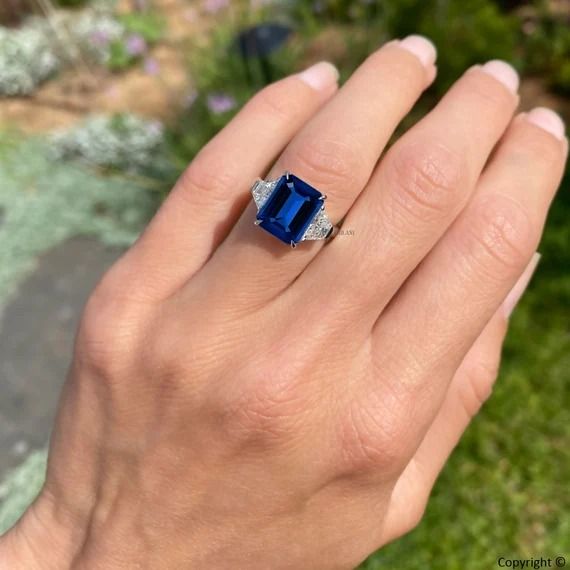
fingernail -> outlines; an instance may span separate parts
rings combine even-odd
[[[501,60],[493,60],[484,64],[481,69],[499,81],[513,93],[516,94],[519,86],[519,76],[515,69],[509,64]]]
[[[547,108],[539,107],[530,111],[526,116],[526,120],[550,133],[560,140],[563,140],[565,135],[565,125],[561,117],[557,113]]]
[[[503,303],[503,307],[505,318],[508,320],[512,313],[525,291],[533,275],[541,257],[540,253],[536,252],[518,280],[505,299]]]
[[[437,51],[435,45],[430,40],[423,36],[417,35],[410,35],[399,42],[400,47],[404,48],[418,58],[424,67],[428,68],[435,63],[437,56]]]
[[[339,73],[336,67],[331,63],[326,61],[322,61],[310,67],[299,74],[298,77],[313,89],[318,90],[325,90],[338,82],[339,77]]]

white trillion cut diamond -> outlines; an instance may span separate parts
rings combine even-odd
[[[320,210],[310,224],[302,237],[302,241],[315,240],[321,240],[327,238],[330,234],[332,232],[333,226],[326,213],[324,210]]]
[[[268,181],[257,179],[251,189],[252,195],[258,210],[262,207],[276,186],[279,179]]]

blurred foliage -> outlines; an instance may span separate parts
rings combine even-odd
[[[62,7],[67,8],[73,8],[83,6],[88,4],[91,0],[55,0],[55,4]]]
[[[537,19],[527,22],[527,37],[525,43],[525,59],[529,70],[546,78],[552,87],[570,96],[570,11],[564,15],[554,14],[549,10],[545,2],[540,2],[538,9]]]
[[[106,63],[107,67],[113,71],[121,71],[130,67],[146,55],[148,47],[154,45],[163,37],[165,26],[164,21],[157,12],[144,11],[146,12],[135,12],[119,15],[117,18],[118,23],[122,25],[124,30],[124,34],[122,38],[112,41],[109,46],[109,57]],[[140,46],[136,49],[132,49],[130,43],[134,39]]]
[[[20,517],[23,512],[36,497],[42,486],[45,478],[47,451],[35,451],[29,455],[22,465],[9,474],[0,485],[0,535],[8,530]]]
[[[132,34],[137,34],[141,36],[148,42],[152,44],[158,42],[163,36],[165,28],[165,24],[164,20],[158,12],[148,11],[136,11],[122,14],[117,17],[118,21],[123,25],[126,32]]]
[[[248,81],[243,61],[235,44],[238,31],[264,21],[273,20],[289,22],[295,29],[295,37],[270,60],[274,76],[278,78],[320,59],[330,58],[330,43],[343,47],[333,57],[344,80],[382,42],[393,37],[403,37],[412,33],[422,33],[433,39],[439,49],[437,82],[406,122],[406,126],[423,114],[468,66],[495,58],[501,58],[516,62],[517,22],[516,17],[500,12],[496,4],[488,0],[401,0],[397,3],[384,0],[353,1],[349,0],[327,0],[316,2],[295,0],[285,3],[271,3],[254,12],[249,8],[234,11],[217,25],[206,44],[193,45],[189,51],[190,72],[195,81],[196,95],[191,106],[167,137],[179,165],[187,163],[208,140],[234,116],[236,110],[260,88],[261,81]],[[207,95],[214,92],[230,94],[238,103],[234,111],[223,113],[213,112],[207,105]]]
[[[404,0],[407,5],[407,10],[392,9],[392,13],[387,15],[392,37],[404,37],[409,34],[420,33],[432,39],[438,48],[438,78],[434,89],[439,93],[444,92],[469,66],[482,63],[491,59],[503,59],[511,62],[517,67],[521,67],[515,53],[517,22],[513,17],[500,13],[496,5],[488,0],[465,0],[461,2],[450,0],[440,1]],[[397,6],[403,5],[398,1]]]
[[[163,140],[163,124],[156,120],[148,120],[129,114],[116,114],[114,115],[93,115],[71,128],[52,133],[49,138],[50,146],[55,159],[78,159],[90,166],[96,166],[131,173],[147,174],[150,164],[156,171],[165,159],[162,152]]]
[[[151,11],[116,14],[107,2],[98,2],[81,11],[58,11],[50,20],[37,16],[29,17],[17,28],[5,28],[0,25],[0,95],[14,96],[19,95],[32,95],[41,83],[69,66],[76,59],[76,50],[95,64],[104,65],[112,71],[121,71],[133,65],[149,55],[150,48],[163,38],[165,26],[163,18],[156,12]],[[77,49],[63,49],[62,37]]]
[[[15,134],[0,132],[0,209],[2,216],[0,229],[0,308],[23,276],[32,268],[38,255],[74,235],[95,235],[104,243],[115,245],[130,245],[155,209],[157,201],[144,179],[126,175],[106,176],[100,168],[54,160],[54,150],[40,139],[25,139]]]
[[[303,27],[311,33],[317,32],[329,23],[344,25],[352,36],[362,40],[351,43],[350,60],[346,62],[351,70],[370,53],[371,42],[377,47],[383,39],[406,36],[419,33],[431,38],[438,47],[438,81],[435,88],[440,94],[470,65],[498,58],[516,62],[517,21],[515,17],[501,12],[494,2],[486,0],[401,0],[394,2],[387,0],[326,0],[310,3],[303,0],[296,0],[292,6],[292,14],[296,21],[302,22]]]
[[[29,95],[44,81],[58,72],[62,64],[53,46],[53,40],[46,32],[45,21],[29,20],[25,27],[9,29],[0,27],[0,96]]]
[[[205,44],[196,44],[189,52],[189,64],[194,82],[194,92],[189,94],[186,111],[182,114],[174,128],[167,133],[170,150],[178,165],[183,168],[205,144],[212,137],[231,120],[237,111],[263,84],[259,62],[251,61],[248,65],[242,58],[236,43],[237,32],[247,26],[254,25],[256,19],[251,19],[251,14],[243,14],[223,26],[218,26],[212,33],[209,41]],[[277,79],[291,73],[295,69],[302,54],[300,47],[291,43],[288,48],[277,52],[269,61],[274,78]],[[224,112],[216,109],[209,105],[209,98],[214,94],[231,96],[236,102],[235,107]],[[251,78],[247,74],[246,65],[250,66]]]

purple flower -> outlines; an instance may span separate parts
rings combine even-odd
[[[205,11],[211,13],[215,13],[229,6],[229,0],[204,0],[203,5]]]
[[[90,40],[93,45],[97,47],[106,47],[111,39],[107,31],[101,30],[96,30],[90,35]]]
[[[143,54],[147,49],[147,45],[145,39],[141,35],[137,34],[132,34],[126,38],[125,45],[126,50],[129,55],[134,56],[139,56]]]
[[[157,60],[151,57],[147,57],[144,62],[144,70],[148,75],[155,76],[160,73],[160,66]]]
[[[235,98],[230,95],[225,94],[221,93],[216,93],[208,96],[207,99],[207,105],[210,111],[215,114],[220,114],[225,113],[235,108],[237,104]]]

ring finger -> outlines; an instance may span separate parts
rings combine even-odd
[[[295,136],[269,174],[269,178],[277,178],[287,169],[327,195],[327,212],[335,224],[343,217],[367,182],[381,153],[398,124],[435,76],[435,49],[429,41],[418,36],[411,36],[403,40],[390,42],[368,58],[333,99]],[[258,305],[273,297],[293,281],[318,251],[320,243],[306,243],[291,255],[289,248],[254,226],[255,208],[252,203],[199,277],[209,281],[221,271],[232,277],[232,294],[225,295],[226,301],[235,307],[237,294],[241,297],[236,301],[244,306]]]

